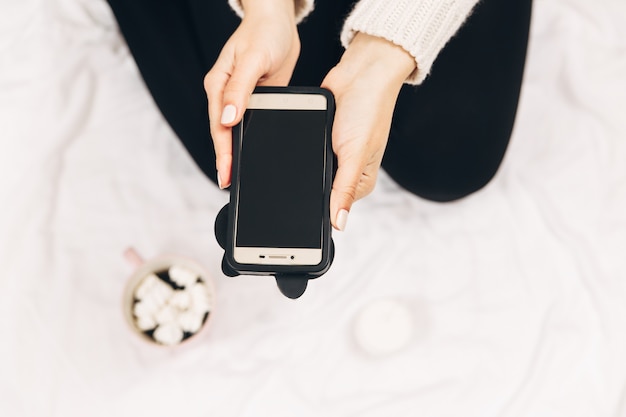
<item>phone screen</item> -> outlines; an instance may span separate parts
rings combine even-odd
[[[245,112],[243,122],[243,136],[241,142],[239,199],[235,242],[238,247],[306,248],[317,249],[322,248],[322,220],[324,216],[324,194],[326,139],[325,134],[326,110],[292,110],[250,109]]]

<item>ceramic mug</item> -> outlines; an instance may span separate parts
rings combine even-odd
[[[132,331],[145,340],[160,346],[177,346],[198,338],[199,334],[204,332],[212,320],[215,309],[215,288],[208,272],[195,261],[179,255],[163,255],[145,262],[133,248],[128,248],[123,255],[135,268],[125,287],[123,298],[123,314]]]

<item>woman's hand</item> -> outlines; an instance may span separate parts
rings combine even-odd
[[[231,180],[232,150],[232,127],[240,121],[254,87],[260,85],[286,86],[291,78],[300,50],[300,43],[295,21],[294,0],[243,0],[243,6],[245,15],[240,25],[224,46],[215,64],[205,77],[204,84],[208,99],[210,127],[216,155],[216,166],[220,188],[229,187]]]
[[[402,84],[416,68],[415,59],[402,48],[382,38],[358,33],[344,53],[339,64],[330,71],[321,86],[332,91],[336,101],[336,111],[333,128],[333,148],[338,160],[338,167],[331,194],[330,210],[332,224],[337,230],[345,229],[348,214],[353,202],[369,194],[374,188],[389,134],[394,107]]]

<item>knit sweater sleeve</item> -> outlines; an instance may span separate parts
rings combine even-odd
[[[367,34],[384,38],[400,46],[410,53],[416,60],[417,68],[409,77],[406,82],[410,84],[419,84],[426,78],[439,52],[456,32],[471,12],[478,0],[360,0],[356,5],[346,20],[341,35],[342,45],[347,48],[357,32],[362,32]]]
[[[314,0],[295,0],[295,15],[297,23],[301,22],[314,8]],[[243,18],[244,14],[244,11],[240,0],[228,0],[228,2],[231,7],[239,17]],[[256,0],[259,1],[266,1],[264,0]]]

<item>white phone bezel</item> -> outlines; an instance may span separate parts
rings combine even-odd
[[[286,248],[264,247],[241,247],[236,245],[239,206],[235,210],[233,245],[233,257],[236,262],[242,264],[273,265],[313,266],[322,263],[322,248]],[[328,105],[327,99],[323,94],[279,93],[253,93],[250,98],[247,108],[252,109],[281,110],[328,110]],[[325,158],[329,157],[325,153]]]

